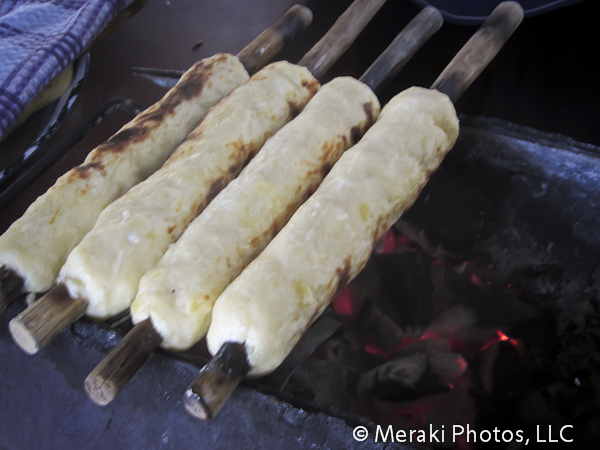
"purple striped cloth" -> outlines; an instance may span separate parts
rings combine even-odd
[[[0,0],[0,139],[2,139],[26,107],[50,80],[71,64],[116,15],[134,0]]]

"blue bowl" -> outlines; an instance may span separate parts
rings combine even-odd
[[[411,0],[422,8],[430,5],[438,9],[442,14],[446,22],[461,25],[475,25],[483,23],[496,6],[502,2],[502,0]],[[523,7],[526,17],[530,17],[558,8],[574,4],[584,0],[522,0],[517,2]]]

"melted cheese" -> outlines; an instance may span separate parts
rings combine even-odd
[[[228,287],[216,302],[207,339],[209,349],[214,355],[225,342],[245,343],[251,368],[250,375],[262,375],[273,371],[284,359],[307,328],[323,311],[336,293],[364,267],[375,244],[385,232],[415,200],[430,175],[438,166],[457,138],[458,122],[453,105],[444,94],[421,88],[411,88],[393,98],[383,110],[379,119],[358,144],[344,154],[311,198],[299,208],[287,224],[265,249]]]
[[[169,248],[158,264],[141,278],[137,296],[131,308],[134,324],[151,317],[154,327],[164,339],[163,346],[178,350],[185,350],[201,339],[207,333],[213,304],[218,296],[249,262],[257,256],[303,201],[314,191],[329,169],[349,146],[369,127],[379,114],[379,101],[368,87],[352,78],[345,77],[336,79],[325,85],[308,104],[302,113],[270,139],[239,176],[226,187],[192,223],[177,242]]]
[[[264,68],[212,109],[202,121],[159,170],[107,207],[100,215],[94,227],[71,253],[59,274],[59,280],[65,283],[71,295],[81,297],[89,301],[87,314],[96,318],[106,318],[127,309],[135,297],[141,277],[158,262],[170,244],[178,238],[187,226],[204,208],[212,198],[236,176],[251,157],[261,148],[265,141],[291,119],[295,111],[300,111],[314,94],[319,84],[306,69],[284,62],[278,62]]]
[[[30,292],[43,292],[50,288],[69,253],[93,226],[100,213],[106,206],[160,167],[174,150],[194,128],[209,108],[213,106],[233,90],[248,80],[249,76],[238,59],[232,55],[220,54],[195,64],[163,99],[139,115],[105,143],[93,150],[82,164],[60,177],[52,187],[35,201],[27,210],[0,238],[0,265],[5,265],[18,273],[25,280],[25,289]]]

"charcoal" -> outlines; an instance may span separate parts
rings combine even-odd
[[[433,318],[433,285],[431,271],[431,258],[425,251],[416,251],[400,253],[374,254],[371,259],[380,276],[381,284],[381,296],[379,305],[383,313],[393,319],[409,335],[417,336],[422,334],[430,324]]]
[[[442,167],[431,178],[412,207],[404,214],[402,220],[406,222],[420,230],[424,230],[426,239],[434,246],[441,246],[456,259],[467,260],[484,223],[492,208],[491,201],[465,182],[463,174],[450,172]]]
[[[389,317],[381,312],[380,308],[373,302],[369,299],[366,299],[354,325],[358,331],[377,345],[385,350],[391,350],[400,343],[404,336],[403,330]]]
[[[436,312],[442,307],[447,308],[460,304],[469,307],[476,315],[480,323],[490,327],[512,327],[522,322],[532,320],[538,317],[540,313],[536,307],[518,297],[507,289],[497,290],[484,284],[479,285],[474,283],[471,278],[465,274],[460,274],[447,268],[439,278],[439,282],[435,288],[434,295]]]
[[[357,386],[358,393],[362,396],[372,396],[392,400],[406,400],[415,399],[433,392],[438,392],[438,382],[431,375],[424,379],[427,373],[427,354],[423,352],[417,352],[401,357],[397,357],[360,376]]]
[[[366,397],[373,397],[390,401],[402,401],[413,400],[430,395],[448,391],[450,382],[462,375],[467,368],[467,364],[462,356],[451,352],[446,341],[419,340],[413,343],[391,357],[388,361],[361,375],[358,380],[357,390],[360,395]]]
[[[304,397],[309,398],[319,403],[326,404],[341,409],[348,410],[355,400],[355,387],[360,373],[357,369],[341,364],[334,363],[330,361],[315,359],[308,359],[299,366],[290,378],[289,385],[286,389]]]
[[[365,351],[366,340],[354,329],[349,329],[344,332],[338,333],[330,338],[322,347],[323,354],[325,359],[334,363],[344,365],[355,368],[362,372],[369,370],[376,364],[376,359]]]

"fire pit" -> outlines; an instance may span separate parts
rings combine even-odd
[[[597,218],[589,214],[600,195],[596,188],[600,170],[600,149],[557,136],[542,133],[496,120],[464,117],[458,143],[409,212],[385,236],[363,272],[333,301],[333,309],[345,325],[293,374],[286,390],[305,398],[369,417],[376,424],[391,424],[394,430],[425,430],[423,442],[435,444],[445,430],[446,443],[453,443],[456,448],[484,448],[494,442],[501,449],[520,438],[550,442],[562,428],[564,441],[592,442],[598,426],[599,323]],[[573,226],[573,217],[585,218]],[[441,430],[432,440],[431,430]],[[466,435],[469,428],[478,434]]]

